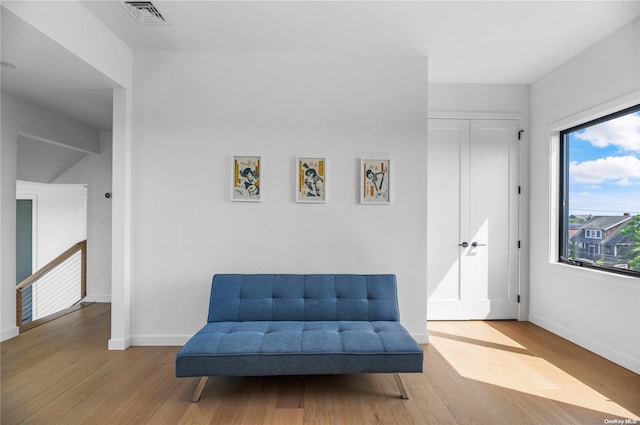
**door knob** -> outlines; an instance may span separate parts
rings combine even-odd
[[[466,247],[465,248],[469,246],[468,242],[464,241],[466,242],[463,242],[459,244],[458,245],[462,247]]]
[[[474,248],[480,246],[485,246],[488,244],[481,244],[474,241],[475,242],[472,242],[471,246]]]

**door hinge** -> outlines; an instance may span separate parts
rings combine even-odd
[[[521,242],[522,241],[518,240],[518,247],[520,250],[521,246]]]
[[[522,133],[523,133],[526,131],[522,129],[518,131],[518,140],[521,140]]]
[[[521,298],[520,295],[517,295],[517,303],[520,303],[521,302]]]
[[[521,186],[518,186],[518,194],[521,194]]]

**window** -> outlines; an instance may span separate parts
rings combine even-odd
[[[640,276],[640,104],[632,107],[560,132],[560,237],[559,256],[561,262],[584,267],[596,268],[613,272]]]
[[[600,230],[596,230],[586,229],[585,232],[585,236],[586,238],[595,239],[602,239],[602,231]]]

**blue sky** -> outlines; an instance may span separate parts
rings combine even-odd
[[[619,215],[626,212],[640,215],[640,111],[639,111],[570,134],[569,151],[570,170],[569,203],[570,214]]]

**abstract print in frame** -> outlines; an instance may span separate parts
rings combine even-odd
[[[360,192],[360,202],[364,204],[390,204],[391,200],[390,193],[390,159],[361,159],[361,165],[360,169],[361,173]]]
[[[261,169],[262,163],[261,156],[232,156],[232,192],[231,201],[262,201],[261,174]]]
[[[326,188],[326,158],[322,157],[296,157],[296,202],[326,202],[327,197]]]

